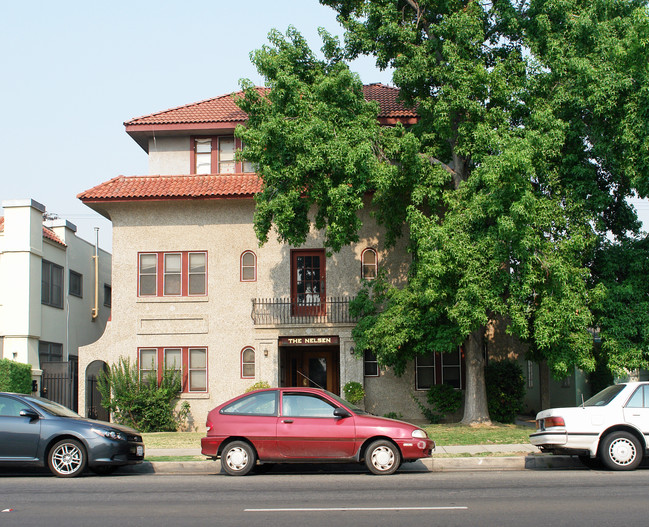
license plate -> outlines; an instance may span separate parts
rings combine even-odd
[[[142,446],[137,446],[136,449],[136,455],[139,456],[143,456],[144,454],[144,447]]]

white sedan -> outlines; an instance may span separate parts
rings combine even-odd
[[[649,382],[632,382],[610,386],[575,408],[555,408],[539,412],[536,417],[537,431],[530,435],[530,442],[545,452],[559,454],[578,455],[587,466],[594,466],[599,460],[608,468],[614,470],[633,470],[640,464],[647,451],[647,437],[649,437]]]

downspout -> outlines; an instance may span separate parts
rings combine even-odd
[[[91,312],[92,321],[95,321],[98,317],[99,312],[98,311],[99,284],[99,274],[98,265],[99,261],[98,252],[98,243],[99,227],[94,228],[96,234],[95,253],[93,257],[94,263],[95,272],[94,295],[94,306]]]

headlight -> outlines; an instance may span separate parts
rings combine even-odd
[[[92,428],[92,431],[98,435],[109,439],[121,441],[126,441],[127,438],[122,432],[111,429],[104,429]]]
[[[423,430],[419,429],[412,431],[412,436],[413,438],[417,438],[424,439],[428,437],[426,432]]]

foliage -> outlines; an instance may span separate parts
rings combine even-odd
[[[270,384],[268,382],[264,381],[259,381],[253,384],[245,390],[245,393],[261,389],[270,388]]]
[[[344,385],[343,390],[345,395],[345,399],[351,403],[356,404],[363,400],[365,396],[365,392],[363,387],[361,383],[354,381],[349,381]]]
[[[403,419],[403,415],[399,412],[398,412],[390,411],[392,412],[388,412],[382,416],[384,417],[397,420],[401,420]]]
[[[424,406],[418,399],[413,396],[424,416],[432,423],[439,423],[446,417],[458,411],[462,405],[462,392],[447,384],[432,385],[426,393],[426,399],[431,408]]]
[[[490,362],[486,367],[485,371],[488,406],[491,418],[500,423],[514,423],[517,415],[522,412],[525,393],[525,382],[521,367],[517,362],[508,360]]]
[[[392,0],[320,0],[334,9],[346,30],[345,46],[323,31],[323,60],[315,57],[298,31],[290,27],[286,35],[272,31],[267,45],[252,54],[252,60],[271,91],[260,92],[244,80],[245,95],[237,102],[249,115],[247,126],[236,129],[246,146],[242,155],[257,165],[264,186],[256,201],[255,230],[262,243],[274,227],[280,240],[299,246],[308,238],[313,217],[316,229],[324,230],[326,246],[333,251],[358,240],[360,210],[369,200],[389,244],[405,232],[412,260],[405,288],[380,279],[366,285],[354,308],[361,319],[353,334],[359,349],[373,349],[379,361],[400,373],[417,354],[449,351],[463,344],[468,365],[464,423],[488,421],[482,354],[485,331],[492,320],[507,321],[509,333],[528,344],[531,358],[546,361],[555,376],[562,377],[575,366],[591,372],[595,365],[589,328],[598,326],[601,311],[590,303],[598,290],[592,274],[594,255],[613,247],[638,230],[638,221],[626,198],[649,193],[649,126],[649,19],[646,0],[536,0],[529,2],[396,2]],[[418,110],[417,125],[380,127],[375,103],[365,102],[359,77],[350,72],[345,60],[371,54],[380,68],[391,68],[403,103]],[[615,344],[613,354],[633,348]],[[604,294],[616,296],[611,286]]]
[[[31,393],[32,375],[31,365],[17,362],[7,359],[0,359],[0,391],[28,394]]]
[[[141,379],[139,370],[136,364],[131,364],[129,358],[120,357],[117,363],[110,366],[108,372],[101,372],[98,379],[98,388],[102,396],[102,406],[109,410],[117,423],[124,424],[135,428],[142,432],[175,431],[184,424],[190,410],[189,404],[185,401],[181,405],[180,409],[175,410],[175,403],[182,388],[181,378],[176,370],[166,369],[162,372],[161,378],[159,383],[154,373],[150,373],[146,378]]]

